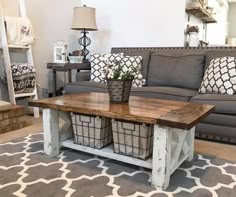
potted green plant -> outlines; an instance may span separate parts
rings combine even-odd
[[[187,26],[187,28],[186,33],[189,34],[189,46],[192,47],[198,47],[199,45],[199,37],[198,35],[199,31],[199,27],[197,26]]]
[[[132,65],[127,68],[126,66],[122,65],[122,61],[116,61],[118,62],[109,63],[105,74],[106,79],[107,83],[110,100],[110,102],[115,103],[127,103],[129,100],[130,93],[132,85],[132,81],[136,78],[141,78],[143,77],[139,74],[137,77],[136,70]]]

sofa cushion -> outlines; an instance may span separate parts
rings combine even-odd
[[[191,97],[192,97],[197,94],[197,92],[196,90],[180,88],[172,87],[143,87],[139,88],[132,88],[131,93],[131,95],[138,96],[147,97],[164,99],[182,101],[189,101]]]
[[[236,95],[232,95],[214,94],[201,94],[193,97],[192,97],[190,101],[195,103],[208,104],[215,105],[215,109],[214,113],[225,114],[236,114]]]
[[[214,51],[210,51],[206,52],[205,66],[205,70],[206,70],[208,66],[209,66],[212,59],[216,58],[223,57],[227,56],[236,57],[236,51],[226,50],[220,51],[222,50],[212,50]]]
[[[196,134],[195,136],[207,139],[210,139],[224,141],[229,142],[236,143],[236,136],[235,127],[229,127],[220,125],[216,125],[203,123],[200,123],[196,125]]]
[[[227,56],[228,57],[225,57],[215,58],[211,60],[210,64],[206,70],[199,91],[200,94],[206,94],[204,93],[215,94],[227,94],[231,95],[235,93],[236,91],[236,58]]]
[[[143,79],[147,80],[147,75],[149,62],[150,60],[151,52],[149,51],[125,51],[124,54],[126,56],[141,56],[143,58],[142,63],[142,67],[141,71],[143,76]]]
[[[78,82],[70,83],[66,84],[65,89],[66,94],[71,94],[85,92],[108,92],[108,89],[106,84],[99,83],[87,81],[82,81]]]
[[[199,89],[202,79],[204,72],[204,55],[197,55],[199,54],[191,55],[175,55],[171,56],[171,55],[160,54],[155,53],[151,57],[148,73],[147,86],[164,86],[184,88],[195,89]]]
[[[210,114],[205,118],[201,121],[203,123],[217,125],[227,126],[232,127],[236,127],[236,116],[231,114],[232,115],[228,114],[220,114],[212,113]]]

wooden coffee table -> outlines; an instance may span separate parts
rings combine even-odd
[[[82,94],[69,95],[33,101],[30,101],[30,105],[43,108],[44,148],[45,153],[53,157],[58,155],[60,150],[60,146],[62,146],[97,155],[152,169],[152,185],[157,188],[166,189],[169,184],[171,174],[186,160],[192,161],[194,153],[194,143],[195,125],[213,110],[215,106],[190,103],[140,97],[130,97],[129,104],[110,104],[108,94],[100,93],[80,93]],[[106,117],[114,119],[130,121],[154,125],[154,131],[153,154],[152,158],[146,161],[126,156],[113,153],[112,145],[99,150],[84,146],[78,145],[73,143],[72,134],[72,130],[70,112],[75,112],[87,115],[92,115]],[[65,124],[59,128],[59,116],[64,119]]]

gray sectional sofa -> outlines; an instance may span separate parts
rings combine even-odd
[[[236,95],[208,94],[199,94],[198,91],[206,68],[214,57],[231,56],[236,57],[236,47],[189,48],[175,47],[171,48],[112,48],[112,53],[124,52],[125,55],[134,56],[138,55],[143,57],[143,62],[142,73],[146,80],[146,84],[144,87],[136,88],[132,88],[131,95],[173,100],[215,105],[215,111],[202,121],[196,128],[196,137],[200,138],[232,143],[236,144]],[[90,74],[85,72],[78,72],[78,82],[67,84],[65,88],[67,94],[83,92],[107,92],[107,86],[103,84],[95,83],[89,81]]]

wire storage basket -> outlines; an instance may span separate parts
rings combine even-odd
[[[113,151],[116,153],[125,155],[145,160],[149,158],[152,154],[153,146],[153,125],[144,124],[131,122],[127,122],[115,120],[113,118],[112,122],[113,142]]]
[[[111,122],[109,118],[100,117],[96,116],[88,116],[75,113],[71,113],[73,129],[74,139],[74,143],[81,145],[88,146],[93,148],[100,149],[112,143],[112,135]]]

